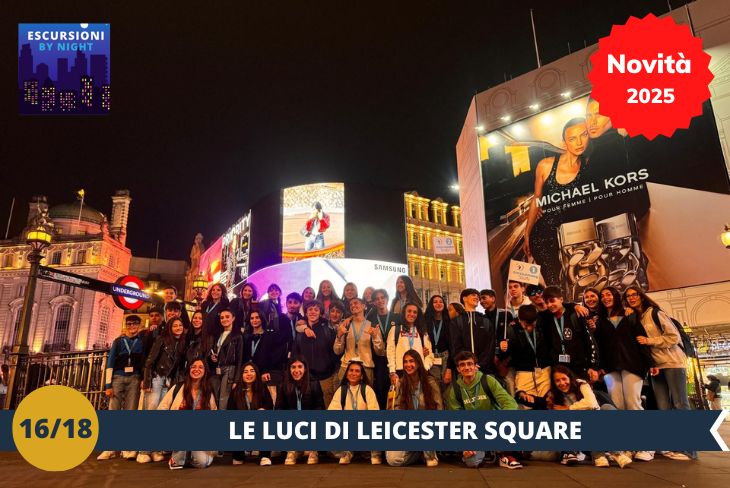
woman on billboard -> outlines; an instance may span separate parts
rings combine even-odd
[[[558,247],[556,230],[563,221],[556,211],[546,211],[537,202],[545,197],[545,202],[552,202],[551,196],[560,195],[564,192],[571,192],[580,187],[579,175],[584,162],[583,155],[588,148],[589,136],[585,118],[579,117],[567,121],[561,134],[565,145],[565,153],[542,159],[536,167],[534,196],[530,203],[524,237],[523,250],[527,258],[534,257],[536,263],[541,265],[541,272],[547,284],[558,284],[561,266],[555,251]]]
[[[321,202],[315,202],[313,206],[313,210],[308,220],[306,221],[303,233],[306,238],[305,243],[305,251],[319,250],[324,249],[325,245],[324,237],[324,233],[330,226],[330,216],[323,211]]]

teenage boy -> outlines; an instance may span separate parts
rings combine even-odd
[[[166,324],[164,321],[164,316],[165,312],[163,308],[158,306],[154,306],[148,311],[149,319],[149,323],[146,330],[142,331],[141,336],[143,340],[144,354],[145,359],[149,354],[156,338],[160,335],[166,333]]]
[[[520,307],[531,303],[530,299],[525,294],[525,285],[520,282],[512,280],[508,280],[508,304],[507,309],[511,312],[513,316],[517,316],[517,311]]]
[[[511,363],[515,370],[515,385],[516,391],[539,397],[544,397],[550,389],[550,355],[549,344],[542,329],[537,326],[538,312],[534,305],[525,305],[518,310],[519,327],[513,340],[509,341],[508,352],[511,358]]]
[[[140,383],[143,373],[145,356],[143,341],[139,334],[142,319],[136,315],[130,315],[126,317],[124,334],[113,341],[108,357],[106,371],[105,394],[110,398],[109,405],[109,410],[137,410],[140,394]],[[96,459],[101,460],[107,460],[116,456],[116,451],[104,451]],[[137,451],[122,451],[122,458],[127,459],[134,459],[137,455]]]
[[[550,345],[550,359],[551,365],[561,364],[571,369],[579,378],[593,382],[598,379],[599,362],[598,357],[598,349],[591,335],[576,313],[576,306],[572,304],[565,304],[562,290],[555,286],[549,286],[544,291],[542,296],[547,306],[547,310],[540,313],[540,325]]]
[[[477,369],[477,358],[475,354],[469,351],[462,351],[454,359],[459,376],[454,384],[450,385],[445,394],[445,405],[450,410],[515,410],[519,407],[515,401],[493,376],[485,374]],[[463,451],[462,458],[467,467],[478,468],[485,458],[485,451]],[[500,466],[510,469],[518,469],[523,466],[513,457],[505,454],[500,456]]]
[[[541,285],[535,285],[531,284],[526,287],[525,293],[539,312],[543,312],[548,308],[542,296],[544,289]]]
[[[368,381],[373,384],[374,377],[374,356],[383,356],[385,352],[384,341],[379,328],[374,326],[364,317],[365,305],[361,298],[355,297],[350,300],[350,310],[352,315],[344,320],[338,328],[337,335],[333,348],[334,354],[341,355],[341,366],[338,373],[338,382],[345,376],[348,363],[355,358],[362,362]]]
[[[339,384],[337,380],[337,372],[339,368],[339,359],[334,352],[334,344],[337,332],[330,327],[327,321],[322,318],[323,305],[319,301],[313,300],[304,304],[304,310],[306,317],[306,326],[304,332],[297,334],[293,349],[293,355],[305,357],[309,370],[310,380],[317,380],[320,384],[324,397],[325,405],[329,405]],[[332,303],[329,310],[332,311]]]
[[[184,302],[178,300],[178,295],[177,288],[173,285],[166,285],[163,289],[163,293],[164,309],[167,310],[170,305],[174,303],[178,304],[180,306],[179,311],[180,312],[177,316],[183,320],[184,327],[187,332],[192,329],[189,315],[187,312]]]
[[[296,327],[298,322],[305,320],[305,318],[300,312],[303,300],[300,294],[292,291],[286,298],[287,317],[280,321],[280,334],[286,336],[288,345],[287,350],[287,359],[290,357],[293,349],[297,334],[297,330]]]
[[[382,337],[387,339],[387,335],[391,328],[402,322],[402,318],[400,314],[390,311],[388,292],[384,289],[375,289],[372,294],[373,307],[370,312],[368,319],[379,328]],[[374,359],[375,366],[374,371],[375,381],[373,385],[381,409],[386,409],[388,393],[390,386],[390,382],[387,355],[380,356],[376,355]]]
[[[479,293],[477,289],[467,288],[460,293],[460,301],[466,311],[451,321],[449,328],[450,350],[450,357],[455,358],[460,352],[469,351],[477,356],[477,365],[482,373],[493,374],[495,368],[494,362],[496,343],[496,331],[495,326],[487,317],[476,310],[479,300]]]
[[[503,380],[508,392],[513,396],[515,391],[515,371],[510,362],[509,354],[507,350],[508,341],[514,339],[515,333],[515,320],[512,314],[505,310],[496,308],[496,293],[490,289],[485,289],[480,291],[480,304],[485,310],[484,314],[495,325],[496,333],[497,348],[495,352],[495,371]]]

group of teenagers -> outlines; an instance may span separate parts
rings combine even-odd
[[[431,296],[425,308],[408,275],[397,277],[396,296],[391,299],[385,289],[366,288],[361,296],[353,283],[346,284],[340,298],[328,280],[321,281],[317,293],[311,287],[283,296],[279,285],[271,284],[263,301],[252,283],[245,283],[232,301],[221,283],[210,286],[206,299],[191,316],[184,310],[173,287],[165,288],[164,305],[150,309],[148,327],[142,332],[140,316],[127,315],[123,334],[112,343],[108,358],[105,390],[110,399],[110,409],[205,410],[383,410],[483,410],[542,409],[565,410],[641,410],[646,407],[642,387],[650,385],[657,409],[690,409],[686,386],[686,358],[678,326],[640,287],[587,289],[581,303],[567,303],[560,288],[509,282],[505,309],[497,309],[497,294],[492,290],[464,289],[458,302],[449,303],[440,295]],[[476,450],[453,453],[390,451],[363,453],[372,464],[407,465],[424,460],[428,467],[438,466],[439,456],[457,455],[468,468],[495,463],[507,469],[520,469],[526,459],[553,460],[569,466],[591,459],[596,467],[609,467],[612,462],[623,468],[634,460],[652,461],[654,451],[574,452],[493,452]],[[99,461],[120,456],[143,463],[168,459],[169,469],[209,466],[220,453],[205,451],[174,451],[169,458],[163,452],[105,451],[98,456]],[[280,452],[232,452],[233,465],[243,464],[247,456],[268,467]],[[285,452],[284,465],[294,465],[303,456],[308,464],[319,463],[319,451]],[[659,451],[673,460],[689,460],[697,455],[693,452]],[[328,452],[343,464],[350,464],[356,452]]]

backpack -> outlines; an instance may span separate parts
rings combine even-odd
[[[349,384],[345,384],[340,387],[341,392],[340,401],[341,407],[344,411],[346,404],[347,392],[349,389]],[[363,400],[367,405],[366,394],[366,385],[361,384],[360,391]]]
[[[402,324],[399,324],[395,326],[394,337],[396,347],[397,346],[400,336],[402,328]],[[424,340],[424,335],[426,334],[422,334],[416,329],[418,333],[421,342],[422,348],[422,350],[425,349]]]
[[[495,397],[488,385],[488,376],[491,376],[483,373],[480,382],[482,388],[488,396],[494,408],[498,410],[501,409],[497,402]],[[463,410],[465,407],[462,394],[461,389],[455,381],[453,388],[456,400]]]
[[[679,333],[681,340],[678,345],[688,357],[697,357],[696,350],[689,335],[685,330],[681,323],[674,318],[670,316],[669,317]],[[664,329],[659,318],[659,309],[655,307],[652,310],[652,318],[656,326],[664,333]]]

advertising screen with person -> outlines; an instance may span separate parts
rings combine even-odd
[[[345,204],[343,183],[318,183],[287,188],[283,190],[282,261],[287,262],[316,257],[336,258],[345,256]]]

